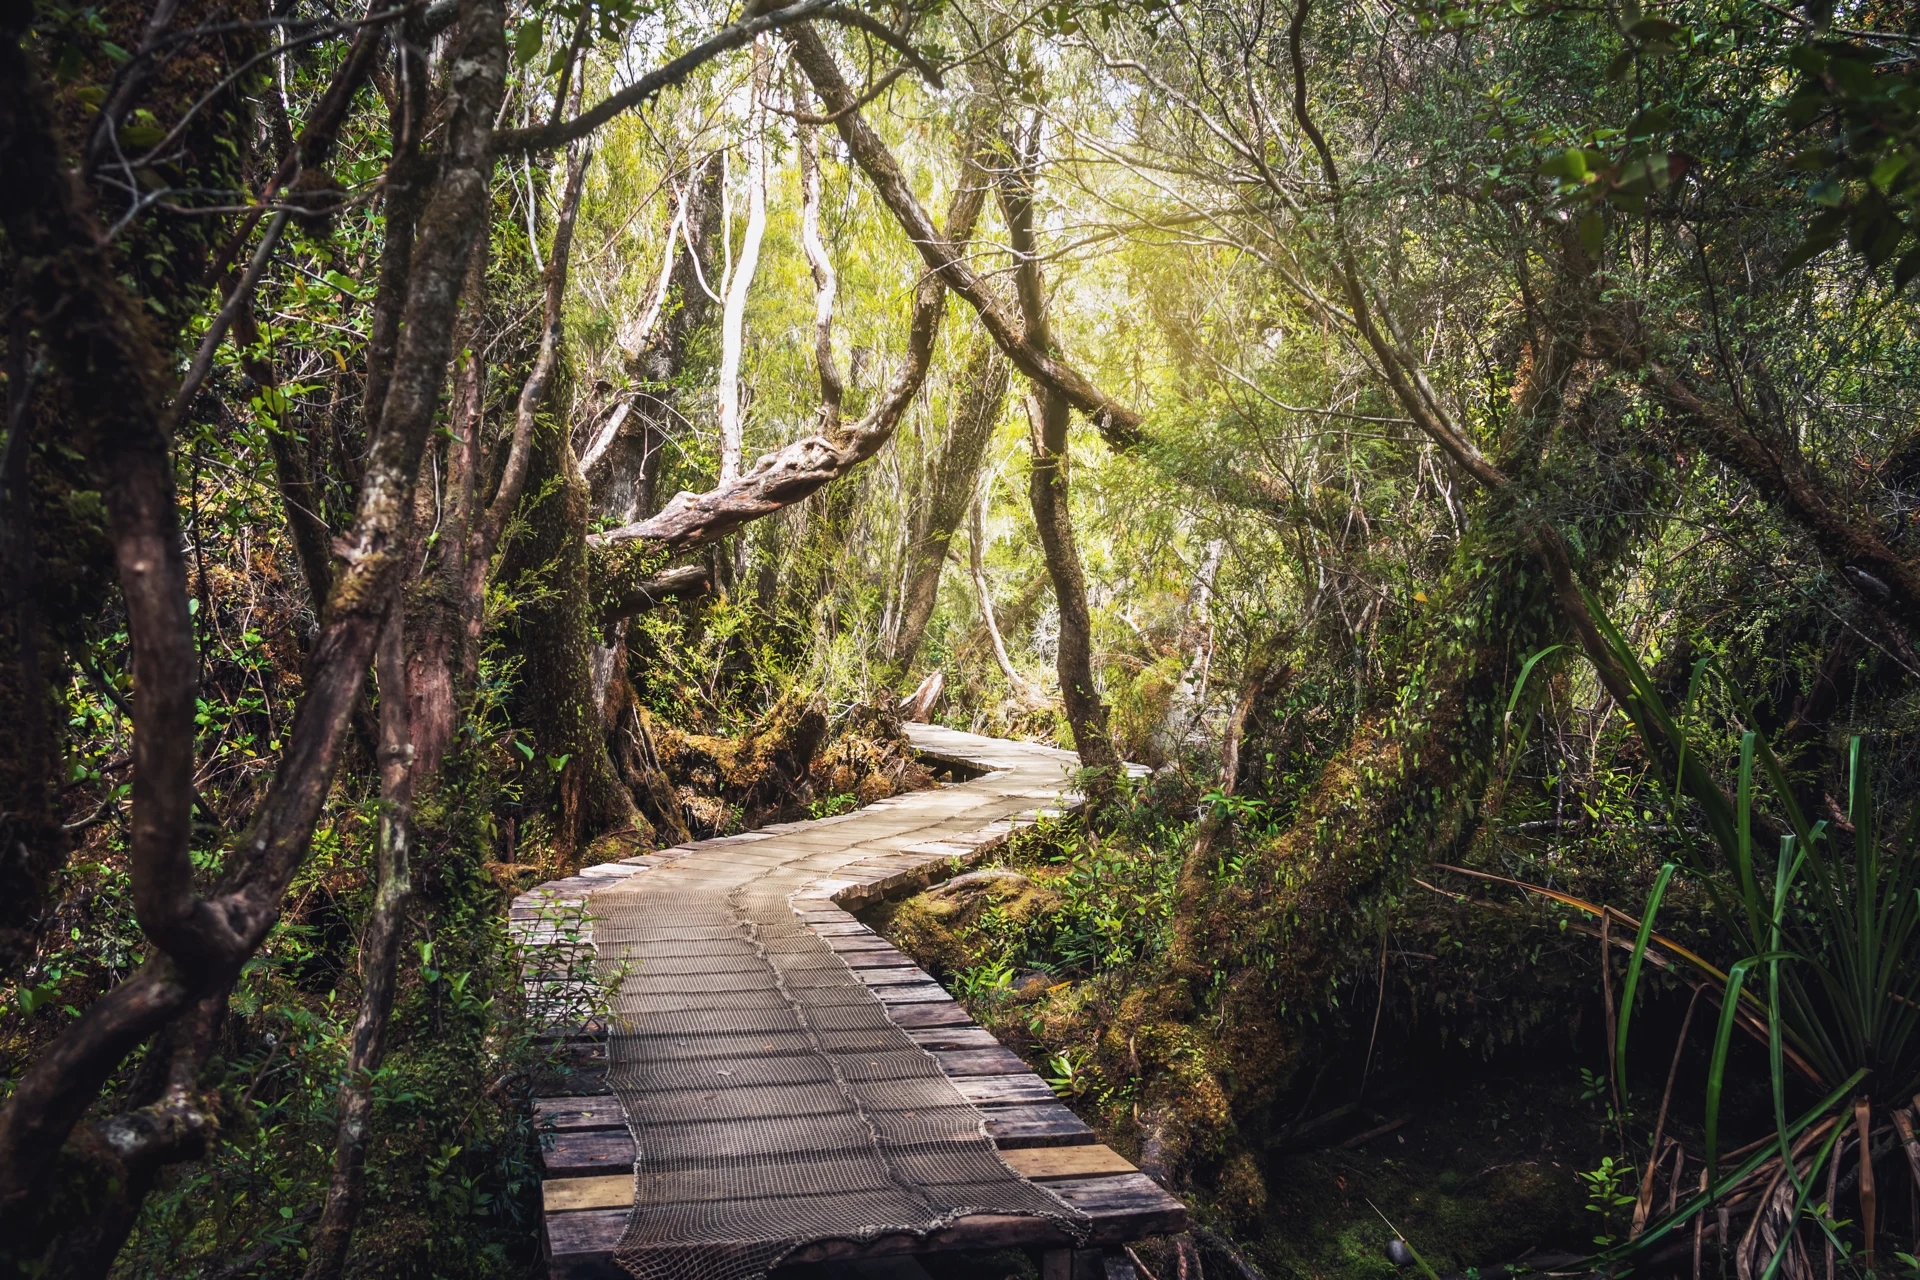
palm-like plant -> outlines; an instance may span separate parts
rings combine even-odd
[[[1755,1275],[1753,1250],[1772,1249],[1762,1280],[1771,1280],[1795,1251],[1796,1227],[1810,1216],[1833,1245],[1831,1216],[1806,1214],[1849,1129],[1855,1140],[1865,1263],[1871,1270],[1877,1213],[1871,1158],[1874,1135],[1891,1122],[1911,1134],[1906,1109],[1920,1083],[1920,868],[1912,851],[1913,823],[1888,838],[1873,796],[1869,763],[1860,739],[1850,742],[1848,811],[1841,833],[1824,820],[1809,823],[1765,738],[1744,732],[1734,792],[1721,788],[1685,723],[1711,659],[1697,664],[1681,714],[1672,713],[1625,638],[1589,597],[1594,622],[1631,690],[1625,708],[1650,752],[1675,782],[1674,800],[1691,798],[1709,840],[1686,848],[1684,874],[1704,891],[1728,950],[1741,957],[1725,970],[1652,928],[1675,867],[1664,868],[1639,919],[1569,895],[1525,885],[1564,904],[1635,929],[1613,1051],[1616,1079],[1624,1080],[1634,997],[1648,955],[1693,976],[1720,1008],[1707,1081],[1703,1190],[1598,1261],[1627,1261],[1714,1207],[1751,1208],[1755,1216],[1738,1255],[1742,1277]],[[1770,1066],[1775,1132],[1769,1140],[1723,1158],[1719,1143],[1721,1102],[1731,1041],[1737,1029],[1765,1045]],[[1811,1110],[1788,1115],[1788,1074],[1796,1074],[1822,1098]],[[1762,787],[1783,830],[1770,858],[1755,787]],[[1908,1142],[1913,1175],[1920,1181],[1920,1160]]]

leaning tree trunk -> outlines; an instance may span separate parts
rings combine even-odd
[[[952,415],[948,433],[932,466],[928,497],[914,519],[905,592],[897,637],[889,655],[891,663],[903,673],[911,667],[934,609],[953,534],[971,506],[982,460],[999,420],[1009,385],[1011,366],[993,342],[982,334],[975,344],[962,379],[964,391]]]

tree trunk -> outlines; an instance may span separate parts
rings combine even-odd
[[[990,644],[993,657],[1014,696],[1024,703],[1038,703],[1042,701],[1038,694],[1012,664],[996,620],[990,586],[985,572],[984,555],[983,512],[989,487],[982,487],[976,494],[969,513],[969,560],[970,576],[977,598],[983,630]]]
[[[817,132],[814,125],[803,120],[796,124],[796,137],[803,192],[802,243],[815,285],[815,359],[821,391],[819,430],[831,435],[840,425],[844,387],[833,353],[832,328],[838,282],[829,253],[820,237],[821,177]],[[812,105],[803,85],[796,85],[794,96],[796,111],[810,114]]]
[[[8,404],[4,438],[0,442],[0,718],[10,729],[0,740],[0,900],[10,904],[0,927],[0,983],[13,979],[35,954],[48,886],[65,861],[70,838],[62,823],[59,801],[60,763],[66,753],[66,710],[57,691],[63,667],[44,612],[41,557],[36,542],[37,509],[29,480],[30,434],[36,425],[28,317],[24,306],[15,306],[7,335]]]
[[[1083,768],[1090,771],[1093,795],[1112,789],[1121,764],[1107,731],[1107,712],[1095,683],[1092,661],[1091,619],[1086,599],[1085,579],[1070,519],[1068,433],[1073,406],[1065,392],[1052,385],[1036,382],[1029,399],[1031,466],[1029,495],[1045,560],[1055,591],[1060,623],[1056,663],[1063,702]],[[1033,182],[1037,166],[1041,117],[1036,115],[1027,139],[1009,138],[1005,145],[1012,159],[995,175],[1016,267],[1015,276],[1025,344],[1051,358],[1054,348],[1033,221]]]
[[[518,720],[532,732],[535,748],[527,797],[532,806],[549,810],[554,821],[553,845],[563,859],[575,859],[587,843],[604,833],[623,832],[642,840],[653,834],[613,767],[606,741],[601,689],[596,687],[594,658],[600,643],[586,547],[593,498],[573,451],[568,423],[540,422],[537,412],[548,395],[558,359],[561,311],[587,158],[585,146],[571,148],[546,279],[545,328],[539,356],[519,399],[516,432],[530,436],[524,483],[537,497],[525,516],[525,528],[508,549],[501,578],[541,589],[515,613],[509,628],[515,650],[526,659]]]
[[[1059,615],[1059,632],[1056,665],[1064,706],[1083,768],[1092,772],[1091,786],[1097,791],[1112,788],[1120,762],[1107,731],[1107,710],[1097,691],[1092,666],[1091,621],[1086,599],[1085,580],[1070,517],[1067,466],[1067,433],[1072,407],[1055,392],[1037,389],[1028,403],[1032,425],[1032,466],[1029,482],[1029,496],[1048,572],[1053,584]]]
[[[743,429],[739,376],[744,340],[744,315],[749,292],[757,273],[760,251],[766,228],[767,149],[762,101],[766,86],[767,53],[764,37],[753,44],[753,67],[745,149],[749,210],[739,259],[731,265],[722,326],[722,353],[718,379],[718,408],[720,443],[719,483],[724,485],[738,477],[742,465]]]
[[[984,334],[976,342],[962,378],[963,393],[951,414],[949,429],[930,471],[928,495],[916,513],[908,553],[909,563],[898,635],[888,658],[902,674],[911,667],[936,604],[939,584],[949,553],[951,539],[962,517],[972,506],[981,463],[1001,415],[1010,379],[1011,365]]]
[[[628,374],[635,386],[630,412],[620,418],[601,447],[589,446],[582,464],[592,486],[595,512],[628,523],[654,514],[658,507],[657,480],[666,442],[675,432],[693,341],[710,322],[714,300],[708,282],[716,278],[714,252],[720,235],[721,167],[717,156],[706,159],[690,176],[671,223],[674,238],[666,259],[667,265],[651,316],[642,318],[635,333],[623,340]]]
[[[394,998],[398,958],[412,892],[409,861],[413,776],[402,597],[397,596],[382,634],[377,664],[380,678],[380,801],[375,902],[359,946],[362,997],[351,1032],[348,1058],[338,1095],[334,1165],[322,1213],[313,1235],[304,1280],[337,1280],[344,1268],[347,1250],[364,1198],[364,1164],[372,1110],[371,1083],[384,1058],[386,1029]]]

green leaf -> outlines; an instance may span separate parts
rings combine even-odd
[[[571,752],[557,756],[547,756],[546,760],[550,770],[557,773],[564,769],[571,757]]]
[[[544,40],[544,22],[536,17],[522,22],[516,30],[514,37],[514,55],[516,62],[522,65],[529,63],[541,48]]]
[[[1903,289],[1917,277],[1920,277],[1920,248],[1916,248],[1901,258],[1894,268],[1893,277],[1893,285],[1896,292]]]
[[[1887,192],[1893,183],[1909,165],[1908,157],[1900,152],[1884,157],[1874,168],[1870,176],[1870,182],[1883,193]]]
[[[521,741],[515,740],[512,745],[523,754],[524,758],[530,762],[534,756],[534,752],[532,747]]]
[[[1665,41],[1686,30],[1683,26],[1662,18],[1649,16],[1633,23],[1627,30],[1627,34],[1637,39],[1648,41]]]
[[[1598,258],[1603,251],[1605,240],[1605,226],[1604,215],[1598,210],[1590,210],[1581,216],[1578,226],[1578,234],[1582,246],[1591,257]]]
[[[361,298],[360,287],[356,281],[338,270],[331,269],[326,272],[324,277],[326,281],[339,291],[357,299]]]
[[[110,60],[119,64],[123,64],[131,60],[131,54],[121,46],[111,41],[102,41],[101,48]]]
[[[1641,975],[1646,950],[1651,937],[1654,919],[1676,867],[1674,863],[1667,863],[1663,867],[1648,898],[1631,955],[1624,985],[1615,1049],[1615,1079],[1624,1098],[1626,1092],[1625,1074],[1629,1024]]]

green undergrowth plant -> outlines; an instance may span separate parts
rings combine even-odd
[[[1681,708],[1670,708],[1624,635],[1588,600],[1611,659],[1632,690],[1623,708],[1672,783],[1673,825],[1699,832],[1661,872],[1638,916],[1539,885],[1523,887],[1617,927],[1628,958],[1608,1061],[1616,1096],[1624,1095],[1636,998],[1652,963],[1678,976],[1717,1008],[1701,1119],[1703,1183],[1665,1216],[1649,1223],[1650,1167],[1630,1239],[1617,1241],[1604,1232],[1596,1264],[1629,1267],[1687,1225],[1725,1210],[1759,1222],[1732,1247],[1742,1274],[1769,1280],[1808,1242],[1873,1271],[1879,1223],[1871,1152],[1905,1122],[1920,1079],[1920,870],[1913,847],[1914,820],[1897,827],[1874,792],[1873,772],[1861,738],[1849,741],[1845,811],[1809,822],[1783,766],[1761,733],[1742,730],[1731,791],[1716,779],[1692,714],[1705,680],[1721,678],[1712,657],[1697,662]],[[1759,1142],[1730,1152],[1723,1140],[1724,1103],[1736,1068],[1730,1048],[1737,1034],[1763,1050],[1772,1132]],[[1656,930],[1656,917],[1675,882],[1685,880],[1705,897],[1716,960]],[[1824,1189],[1845,1171],[1860,1208],[1856,1232],[1838,1219]],[[1722,682],[1745,724],[1756,719],[1729,681]]]

